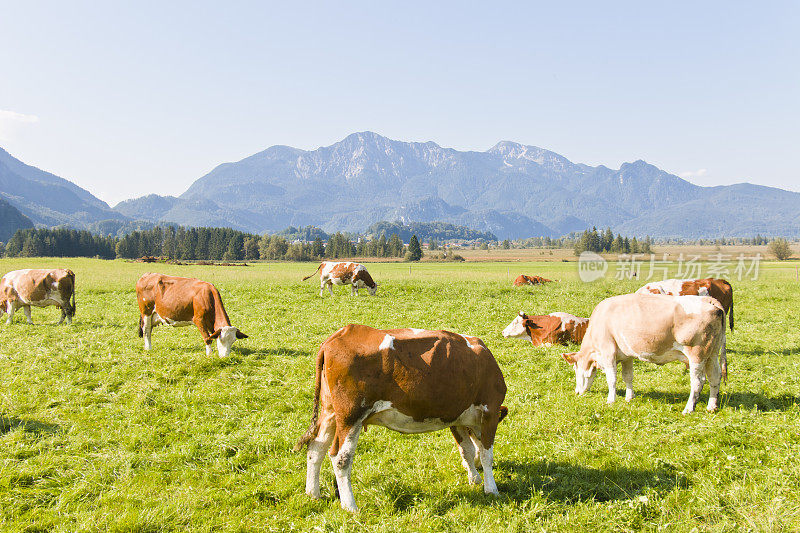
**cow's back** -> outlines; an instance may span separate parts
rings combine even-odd
[[[428,418],[453,420],[472,404],[487,405],[498,395],[501,402],[505,394],[505,383],[495,359],[480,339],[441,330],[435,331],[403,329],[379,330],[360,325],[349,325],[339,330],[323,343],[327,380],[333,390],[340,384],[342,390],[347,390],[353,401],[370,405],[377,401],[388,401],[399,410]]]
[[[591,346],[599,350],[606,349],[611,345],[616,345],[624,352],[647,352],[660,353],[676,342],[680,344],[693,344],[716,333],[722,324],[723,311],[721,305],[712,298],[705,296],[670,296],[640,293],[635,293],[608,298],[597,305],[590,318],[584,342],[589,342]]]

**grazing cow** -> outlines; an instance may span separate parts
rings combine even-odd
[[[554,281],[549,279],[538,276],[530,276],[521,274],[514,280],[513,284],[516,286],[531,285],[536,285]]]
[[[32,324],[31,311],[31,306],[42,307],[54,305],[61,309],[61,317],[58,324],[64,323],[65,318],[70,325],[75,313],[75,274],[69,269],[25,269],[12,271],[4,275],[0,281],[0,316],[4,312],[8,313],[7,324],[11,324],[14,312],[21,307],[26,315],[27,323]]]
[[[648,283],[635,292],[640,293],[647,293],[677,296],[682,295],[692,295],[709,296],[719,301],[728,317],[730,330],[733,331],[734,327],[733,296],[732,286],[724,279],[707,278],[703,279],[670,279]]]
[[[578,317],[568,313],[557,312],[546,315],[530,315],[520,312],[516,318],[503,330],[502,335],[507,338],[520,338],[530,340],[534,346],[558,344],[581,343],[589,323],[589,319]]]
[[[308,444],[306,493],[315,498],[320,498],[319,471],[325,450],[329,448],[342,506],[346,510],[357,511],[350,481],[351,468],[360,431],[368,425],[378,425],[403,433],[419,433],[451,428],[471,484],[480,484],[481,478],[475,467],[477,448],[484,473],[484,491],[488,494],[498,494],[492,471],[493,447],[497,425],[508,411],[502,404],[506,391],[503,375],[492,354],[479,338],[442,331],[411,329],[378,330],[362,325],[348,325],[334,333],[322,344],[316,359],[314,408],[311,425],[295,446],[295,452]]]
[[[591,315],[589,326],[579,352],[562,354],[567,362],[573,366],[576,380],[576,393],[582,394],[590,388],[598,367],[605,371],[609,389],[607,402],[613,404],[616,394],[616,363],[622,363],[622,376],[626,385],[626,401],[633,399],[633,361],[637,359],[661,365],[676,360],[687,362],[690,369],[691,392],[683,414],[693,412],[707,376],[710,387],[708,411],[717,409],[717,398],[721,377],[727,376],[727,362],[724,349],[725,335],[725,312],[718,300],[705,296],[678,296],[670,297],[648,294],[627,294],[606,299],[599,303]]]
[[[206,345],[206,352],[209,356],[212,350],[211,343],[216,338],[219,357],[225,357],[229,354],[234,340],[248,338],[245,334],[232,326],[223,305],[219,292],[213,284],[196,279],[170,276],[155,273],[148,273],[141,276],[136,285],[137,298],[140,310],[140,317],[138,335],[144,338],[144,346],[146,350],[151,350],[151,333],[153,327],[162,324],[175,327],[196,325]]]
[[[358,263],[350,262],[322,262],[314,273],[303,278],[303,282],[315,275],[318,270],[320,273],[320,296],[322,298],[326,284],[332,296],[332,284],[341,285],[352,284],[352,295],[358,295],[359,288],[367,288],[370,295],[375,295],[377,286],[364,266]]]

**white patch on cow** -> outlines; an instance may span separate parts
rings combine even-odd
[[[493,475],[492,467],[493,461],[493,446],[486,449],[482,449],[480,456],[482,465],[484,472],[484,493],[498,495],[498,490]]]
[[[184,327],[188,326],[193,325],[193,321],[176,321],[170,318],[166,317],[162,317],[156,313],[154,313],[154,317],[157,317],[158,321],[155,323],[159,323],[174,327]]]
[[[488,405],[472,405],[465,410],[454,421],[446,422],[438,418],[429,418],[418,421],[396,409],[390,401],[381,400],[374,403],[370,413],[364,421],[364,425],[378,425],[403,433],[422,433],[436,431],[453,426],[464,426],[473,427],[480,426],[482,418],[484,412],[488,411]]]
[[[512,321],[502,332],[503,337],[508,338],[524,338],[528,340],[531,340],[524,326],[522,317],[518,315]]]
[[[686,314],[697,314],[701,313],[706,305],[706,301],[702,296],[686,295],[684,296],[676,296],[674,297],[676,301],[683,309]]]
[[[418,335],[426,331],[427,330],[415,328],[409,328],[413,335]]]
[[[379,350],[394,349],[393,343],[394,339],[395,338],[391,336],[387,334],[386,334],[383,339],[379,346]]]
[[[462,335],[464,334],[459,334],[465,341],[468,348],[473,348],[474,346],[472,345],[467,337],[468,336]]]

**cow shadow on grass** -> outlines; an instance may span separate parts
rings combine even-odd
[[[52,434],[57,432],[61,428],[57,424],[53,424],[34,420],[25,420],[14,417],[7,417],[4,415],[0,414],[0,435],[5,434],[17,428],[22,428],[23,431],[39,434]]]
[[[767,355],[772,355],[787,356],[800,354],[800,346],[795,346],[783,348],[753,348],[749,349],[740,347],[734,348],[727,346],[727,352],[728,360],[731,361],[731,355],[743,357],[757,357]]]
[[[742,408],[751,410],[756,408],[760,411],[785,411],[790,410],[800,403],[800,396],[785,394],[770,396],[758,393],[733,391],[727,392],[720,390],[719,403],[720,409],[733,408]],[[684,405],[688,399],[689,392],[688,387],[685,392],[678,393],[661,391],[646,391],[637,393],[637,395],[672,404]],[[708,399],[707,392],[700,397],[695,411],[704,411]]]
[[[272,356],[293,357],[300,357],[312,355],[311,351],[284,347],[261,349],[254,349],[246,347],[238,347],[234,346],[233,351],[237,352],[243,356],[260,359]]]
[[[500,494],[498,498],[485,495],[482,486],[468,486],[465,481],[451,494],[455,497],[446,497],[435,503],[436,513],[444,513],[465,501],[475,505],[488,505],[494,502],[513,501],[519,503],[530,500],[533,494],[541,493],[543,498],[552,502],[572,503],[583,501],[605,502],[632,499],[642,495],[655,493],[663,495],[675,490],[689,487],[688,479],[667,463],[651,469],[643,469],[623,467],[594,468],[562,462],[542,461],[527,462],[516,460],[500,460],[495,463],[494,470]],[[433,500],[433,495],[416,486],[408,486],[395,480],[387,489],[397,511],[403,511],[413,507],[416,502],[422,499]]]

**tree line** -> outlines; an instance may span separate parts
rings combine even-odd
[[[89,257],[134,259],[144,257],[159,257],[171,260],[254,260],[259,259],[301,261],[355,257],[404,258],[418,261],[422,256],[422,248],[417,236],[413,234],[407,246],[396,233],[387,238],[385,233],[370,239],[362,237],[354,243],[349,236],[338,232],[327,236],[326,242],[319,235],[311,242],[289,240],[281,235],[256,235],[228,228],[159,227],[132,232],[122,237],[101,236],[84,230],[64,229],[30,229],[18,230],[5,246],[4,255],[8,257]]]
[[[635,237],[622,237],[619,233],[615,237],[610,227],[599,233],[596,227],[590,231],[586,229],[575,242],[574,247],[575,254],[579,256],[582,252],[589,251],[599,253],[610,253],[633,254],[639,253],[646,254],[652,254],[652,239],[648,236],[641,242]]]

